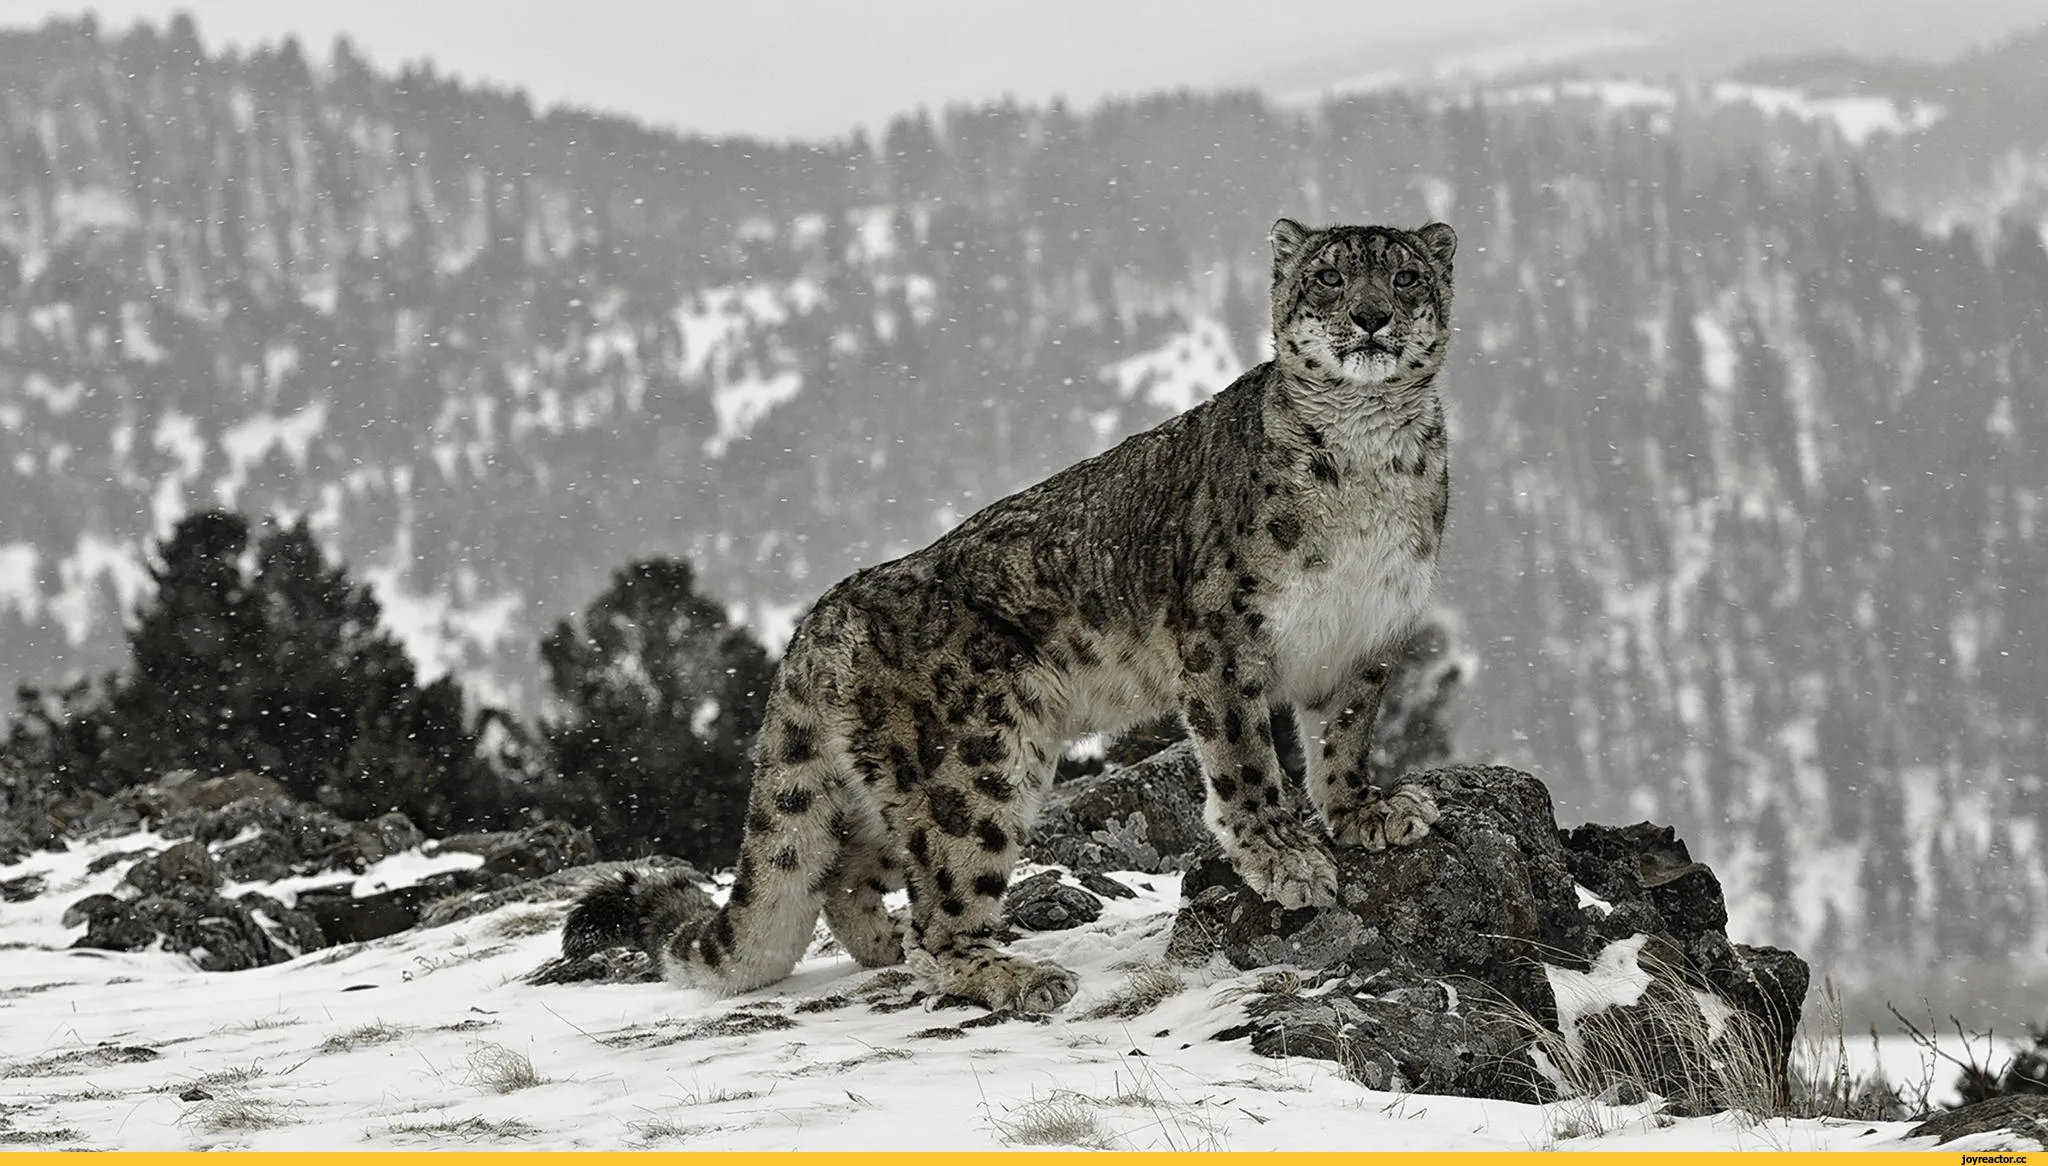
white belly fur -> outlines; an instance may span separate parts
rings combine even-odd
[[[1416,557],[1413,540],[1405,530],[1375,523],[1340,536],[1329,549],[1327,566],[1319,571],[1301,571],[1283,585],[1265,607],[1275,648],[1282,699],[1299,704],[1325,695],[1351,667],[1368,658],[1385,655],[1412,628],[1429,603],[1436,575],[1435,561]]]

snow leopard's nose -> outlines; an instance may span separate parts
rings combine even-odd
[[[1376,334],[1391,321],[1392,313],[1384,307],[1365,305],[1351,309],[1350,315],[1354,322],[1368,335]]]

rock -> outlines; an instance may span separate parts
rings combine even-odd
[[[160,784],[174,791],[184,809],[218,810],[246,798],[283,798],[287,796],[283,785],[270,777],[245,770],[223,777],[200,779],[194,776],[173,786],[168,775]]]
[[[1036,931],[1064,930],[1084,925],[1100,917],[1103,901],[1087,890],[1064,883],[1058,871],[1045,871],[1031,876],[1011,886],[1004,897],[1004,916],[1013,926]]]
[[[1934,1136],[1938,1145],[1971,1135],[2003,1133],[2032,1142],[2032,1147],[2009,1143],[2001,1148],[2024,1149],[2048,1149],[2048,1096],[2033,1094],[2011,1094],[1991,1098],[1936,1115],[1907,1132],[1907,1138]]]
[[[419,919],[422,926],[439,926],[492,911],[512,903],[562,901],[574,898],[590,885],[604,876],[623,870],[672,873],[692,883],[705,883],[711,881],[687,862],[668,856],[652,856],[645,859],[593,863],[566,869],[532,880],[493,890],[471,890],[451,893],[425,906]]]
[[[1181,869],[1183,857],[1211,842],[1202,809],[1206,793],[1192,743],[1183,741],[1128,767],[1113,767],[1054,786],[1025,854],[1033,860],[1066,866],[1078,873],[1123,870],[1158,872]]]
[[[282,962],[326,943],[313,919],[266,896],[250,892],[234,900],[218,897],[149,895],[127,903],[108,896],[92,896],[75,904],[66,914],[67,924],[75,919],[87,923],[87,933],[71,946],[128,952],[157,948],[189,955],[202,971],[235,971]]]
[[[9,902],[25,902],[34,898],[41,894],[47,881],[43,874],[29,874],[6,880],[0,880],[0,901]]]
[[[593,848],[588,832],[552,819],[524,830],[462,836],[443,841],[433,848],[483,854],[485,862],[476,869],[434,874],[412,885],[361,896],[353,896],[347,883],[300,892],[299,905],[314,917],[332,942],[365,942],[423,925],[436,926],[516,901],[566,897],[597,867],[620,867],[628,864],[589,864],[588,857]],[[677,867],[699,878],[689,866],[672,859],[635,862],[635,869]],[[399,815],[386,815],[410,830],[411,824]]]
[[[1340,1063],[1355,1080],[1371,1089],[1453,1095],[1536,1099],[1532,1068],[1523,1051],[1527,1040],[1517,1026],[1485,1010],[1451,1008],[1450,989],[1441,983],[1415,983],[1399,989],[1377,984],[1374,992],[1350,982],[1318,998],[1268,993],[1249,1004],[1250,1023],[1218,1036],[1249,1035],[1253,1051],[1268,1057],[1305,1056]]]
[[[372,861],[422,847],[427,841],[425,834],[403,813],[389,812],[373,820],[367,827],[368,840],[362,842],[362,852]],[[376,853],[371,856],[372,842]]]
[[[1612,939],[1636,933],[1663,935],[1683,949],[1687,964],[1731,1004],[1762,1021],[1780,1060],[1788,1056],[1809,982],[1809,968],[1797,955],[1780,949],[1732,944],[1726,935],[1727,913],[1719,879],[1708,867],[1693,860],[1672,827],[1641,823],[1621,828],[1587,823],[1564,833],[1563,839],[1576,882],[1615,907],[1602,919],[1601,932]]]
[[[1689,856],[1670,830],[1649,826],[1558,831],[1547,789],[1528,774],[1500,767],[1455,767],[1412,777],[1433,791],[1442,815],[1429,836],[1412,846],[1381,851],[1338,849],[1339,904],[1289,911],[1251,892],[1213,845],[1188,864],[1168,957],[1197,963],[1217,954],[1243,970],[1279,965],[1306,970],[1334,985],[1311,999],[1277,992],[1249,1002],[1250,1021],[1222,1035],[1250,1037],[1255,1051],[1330,1056],[1370,1079],[1435,1092],[1535,1101],[1557,1090],[1530,1054],[1535,1046],[1596,1071],[1603,1038],[1653,1050],[1635,1060],[1654,1091],[1693,1109],[1713,1106],[1691,1069],[1715,1055],[1688,1045],[1762,1033],[1768,1089],[1782,1093],[1791,1036],[1807,987],[1807,965],[1789,952],[1729,943],[1718,879]],[[1694,989],[1708,989],[1751,1023],[1730,1028],[1706,1017],[1719,1005],[1700,1003]],[[1582,994],[1649,983],[1613,997],[1614,1007],[1592,1006]],[[1608,910],[1581,905],[1581,885],[1607,902]],[[1554,983],[1572,986],[1563,1018]]]
[[[1084,888],[1105,899],[1129,899],[1137,897],[1137,892],[1123,883],[1104,874],[1090,871],[1078,874],[1075,879]]]
[[[310,914],[295,907],[287,908],[281,901],[257,892],[246,892],[233,901],[262,929],[276,947],[282,948],[282,958],[287,959],[332,945],[335,941],[324,933]]]
[[[360,871],[367,864],[362,853],[362,841],[366,834],[358,824],[347,822],[320,808],[282,797],[244,798],[217,809],[185,809],[159,825],[159,832],[171,837],[188,836],[198,842],[220,846],[217,859],[226,877],[244,881],[270,881],[342,866]]]
[[[189,840],[176,844],[160,853],[137,861],[125,873],[124,882],[145,897],[159,896],[188,901],[202,901],[211,897],[221,884],[221,873],[204,844]]]
[[[427,903],[446,894],[444,889],[422,883],[358,897],[352,893],[352,883],[345,882],[332,885],[302,890],[297,897],[298,908],[314,920],[322,933],[331,943],[362,943],[408,930],[418,925],[420,913]]]
[[[110,851],[97,856],[89,861],[86,869],[89,874],[96,874],[125,862],[130,862],[159,853],[158,849],[153,847],[145,847],[132,850]]]
[[[430,851],[434,853],[454,851],[478,854],[484,858],[482,871],[525,881],[593,862],[596,856],[594,844],[588,831],[574,827],[556,818],[520,830],[459,835],[440,840]]]
[[[66,929],[88,923],[99,916],[119,911],[127,904],[110,894],[100,893],[90,895],[71,904],[62,915],[60,921]]]
[[[367,823],[347,821],[319,807],[280,796],[263,795],[240,798],[216,809],[191,807],[175,813],[158,827],[166,836],[186,836],[218,847],[216,858],[225,877],[243,881],[268,881],[332,869],[344,869],[359,873],[376,861],[422,846],[426,837],[402,814],[390,813]]]

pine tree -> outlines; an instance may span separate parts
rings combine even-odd
[[[51,695],[25,688],[5,752],[9,759],[62,785],[111,792],[185,767],[213,777],[249,768],[273,776],[294,796],[358,819],[399,811],[430,831],[503,825],[510,812],[500,775],[481,759],[460,686],[446,676],[422,688],[409,657],[381,624],[381,611],[369,588],[350,582],[344,567],[329,564],[303,521],[271,531],[255,547],[253,571],[245,569],[250,525],[239,515],[214,510],[183,519],[158,551],[157,594],[135,622],[130,669],[99,686],[81,685]]]
[[[749,779],[748,754],[760,723],[772,671],[765,649],[743,630],[731,627],[723,608],[696,590],[693,570],[685,561],[664,558],[639,561],[616,573],[609,588],[587,608],[579,624],[563,620],[540,646],[552,692],[568,714],[543,728],[558,776],[556,812],[591,829],[601,852],[614,856],[660,851],[706,865],[728,864],[736,857]]]
[[[181,767],[222,774],[270,759],[273,751],[260,747],[256,693],[266,674],[262,607],[252,596],[239,562],[247,547],[250,527],[240,515],[213,510],[184,518],[159,550],[160,563],[150,569],[157,588],[154,604],[143,612],[130,637],[131,673],[114,696],[111,712],[114,740],[106,761],[122,784],[133,784]]]

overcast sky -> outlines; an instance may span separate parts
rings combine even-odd
[[[443,73],[523,87],[543,106],[565,101],[686,130],[784,137],[833,137],[916,108],[1012,95],[1035,104],[1060,94],[1084,108],[1103,96],[1183,86],[1256,85],[1277,96],[1313,96],[1335,85],[1386,75],[1439,52],[1450,71],[1569,59],[1579,67],[1606,67],[1658,77],[1668,69],[1723,69],[1758,56],[1838,48],[1861,53],[1945,56],[2048,20],[2046,0],[1290,0],[537,0],[0,0],[0,24],[19,25],[93,9],[111,30],[144,18],[161,25],[180,8],[193,12],[208,48],[252,47],[296,34],[312,59],[324,61],[336,35],[344,33],[380,68],[430,58]]]
[[[94,9],[106,27],[124,27],[141,17],[162,25],[177,9],[192,11],[207,47],[250,46],[296,33],[311,57],[323,61],[336,34],[345,33],[380,67],[427,56],[445,72],[523,86],[543,105],[566,100],[698,131],[829,137],[925,104],[1002,96],[1041,101],[1059,93],[1082,106],[1108,93],[1268,79],[1273,68],[1387,31],[1410,35],[1446,34],[1515,14],[1562,6],[1570,0],[1432,0],[1418,5],[1348,0],[1302,0],[1270,5],[1233,0],[1031,0],[1027,3],[983,3],[978,0],[754,0],[189,0],[175,4],[137,0],[0,0],[0,19],[12,25]]]

